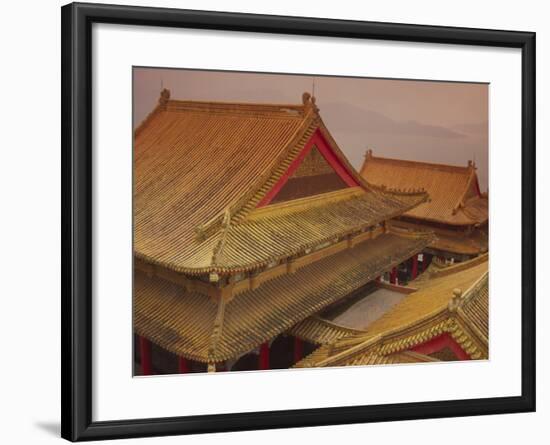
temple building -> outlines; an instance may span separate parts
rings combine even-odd
[[[170,99],[169,90],[163,90],[157,105],[134,132],[134,290],[133,321],[135,337],[135,371],[136,375],[280,368],[289,368],[315,348],[291,332],[298,323],[344,304],[359,304],[364,295],[372,292],[381,275],[414,258],[434,240],[433,232],[395,229],[390,221],[428,200],[424,190],[389,190],[367,183],[348,162],[321,119],[314,97],[305,92],[300,104],[259,104],[183,101]]]
[[[407,294],[395,305],[373,320],[362,320],[362,325],[357,327],[357,319],[342,320],[337,324],[312,316],[295,326],[292,333],[320,345],[315,351],[296,364],[295,367],[316,367],[388,364],[487,359],[489,354],[488,345],[488,253],[474,259],[445,268],[435,268],[411,283],[411,287],[400,289]]]
[[[416,229],[430,229],[435,232],[437,239],[424,253],[423,258],[428,264],[433,254],[439,261],[448,262],[462,261],[475,257],[488,251],[488,195],[480,192],[475,163],[470,161],[466,167],[385,158],[374,156],[372,150],[367,150],[360,173],[368,183],[387,187],[386,189],[415,187],[425,189],[429,194],[431,200],[406,212],[398,218],[400,226]]]

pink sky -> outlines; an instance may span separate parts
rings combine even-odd
[[[471,158],[477,163],[481,190],[487,190],[488,167],[488,84],[483,84],[317,76],[307,75],[266,74],[147,68],[135,68],[134,73],[134,126],[138,125],[157,103],[161,86],[170,89],[172,98],[184,100],[226,101],[272,103],[300,103],[303,91],[311,92],[315,82],[315,94],[322,119],[342,150],[356,168],[360,168],[366,148],[372,148],[375,156],[379,156],[465,166]]]

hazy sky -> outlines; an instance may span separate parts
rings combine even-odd
[[[370,148],[379,156],[466,166],[469,159],[475,159],[482,191],[487,190],[488,168],[488,85],[482,84],[334,77],[306,75],[287,75],[138,68],[134,71],[134,126],[138,125],[157,103],[161,86],[170,89],[172,98],[186,100],[286,103],[300,104],[302,93],[312,91],[314,80],[316,97],[321,116],[336,141],[354,166],[360,169],[366,149]]]

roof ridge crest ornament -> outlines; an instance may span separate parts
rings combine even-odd
[[[230,209],[226,208],[223,215],[223,219],[221,225],[222,235],[218,243],[213,252],[211,263],[213,267],[218,264],[220,258],[223,253],[223,249],[224,249],[228,233],[231,227],[231,223],[232,215]]]
[[[161,90],[159,98],[156,106],[142,121],[134,130],[134,139],[145,127],[160,111],[164,111],[168,102],[170,98],[170,90],[165,88]]]
[[[302,95],[302,102],[304,106],[304,111],[306,112],[311,110],[315,113],[319,113],[319,109],[316,104],[316,100],[315,96],[313,96],[308,92],[304,92]]]
[[[463,294],[462,289],[458,288],[454,288],[456,289],[453,289],[453,296],[448,305],[448,310],[451,312],[456,312],[457,308],[460,306]]]
[[[369,160],[373,158],[374,157],[372,148],[371,150],[369,147],[365,152],[364,156],[365,160]]]
[[[163,88],[160,93],[159,100],[158,98],[158,103],[161,107],[165,107],[167,104],[170,98],[171,94],[169,89],[165,88]]]
[[[218,344],[222,333],[224,323],[225,315],[225,309],[226,303],[224,298],[218,298],[218,307],[215,318],[212,331],[210,338],[210,343],[208,349],[208,355],[209,363],[214,363],[216,362],[215,358]]]

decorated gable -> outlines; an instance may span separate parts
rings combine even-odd
[[[305,197],[338,190],[348,187],[346,183],[331,166],[320,152],[315,145],[305,157],[299,166],[289,178],[284,185],[271,202],[273,203],[282,202]]]

